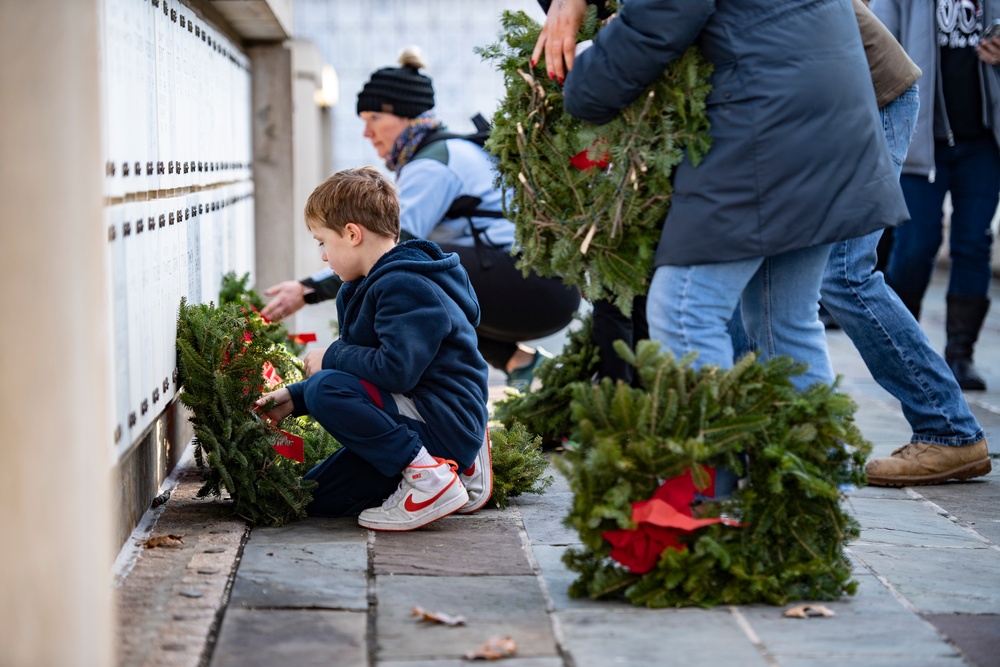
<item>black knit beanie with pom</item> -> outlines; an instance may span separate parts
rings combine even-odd
[[[431,79],[419,73],[419,69],[425,66],[418,49],[412,47],[403,51],[399,59],[401,66],[397,68],[388,67],[375,71],[358,95],[357,114],[366,111],[392,114],[406,118],[414,118],[434,107],[434,92]]]

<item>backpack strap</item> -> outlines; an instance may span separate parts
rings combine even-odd
[[[470,195],[461,195],[454,200],[445,214],[445,219],[466,218],[476,217],[497,218],[497,219],[505,217],[501,211],[496,211],[480,209],[478,207],[481,202],[481,198]]]
[[[489,136],[490,126],[481,113],[477,113],[471,120],[477,132],[469,134],[462,134],[438,130],[427,134],[418,145],[413,155],[415,155],[428,146],[439,141],[456,138],[470,141],[482,147],[485,143]]]

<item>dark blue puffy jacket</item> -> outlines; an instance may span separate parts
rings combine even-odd
[[[656,256],[656,265],[691,265],[766,256],[863,235],[909,219],[879,120],[873,87],[851,1],[845,0],[626,0],[618,16],[598,34],[593,47],[580,54],[566,80],[565,103],[570,114],[597,123],[606,122],[631,102],[693,43],[714,66],[707,109],[713,146],[698,168],[686,160],[675,171],[675,190]]]

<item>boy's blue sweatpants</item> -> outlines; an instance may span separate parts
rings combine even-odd
[[[319,485],[306,512],[311,516],[353,516],[367,508],[377,506],[397,489],[403,470],[414,458],[427,440],[424,436],[426,426],[408,399],[388,393],[357,377],[340,371],[322,369],[306,380],[303,395],[309,413],[344,446],[307,473],[303,478],[317,481]]]

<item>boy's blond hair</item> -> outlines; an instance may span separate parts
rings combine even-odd
[[[338,171],[317,186],[308,198],[304,213],[307,224],[318,224],[342,234],[346,223],[353,222],[376,234],[393,238],[398,241],[400,230],[399,200],[397,188],[377,168],[366,166]]]

